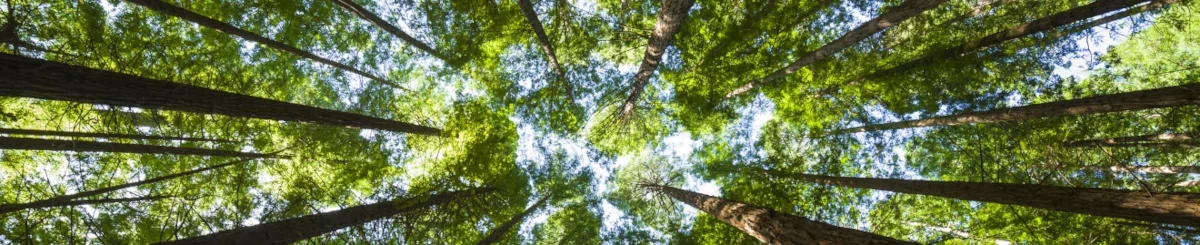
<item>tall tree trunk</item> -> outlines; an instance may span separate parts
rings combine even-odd
[[[27,129],[20,129],[0,128],[0,134],[17,135],[55,136],[76,137],[103,138],[143,139],[146,140],[172,140],[195,141],[223,142],[228,143],[232,141],[215,139],[168,136],[158,136],[144,135],[128,134],[106,133],[76,132]]]
[[[906,0],[901,4],[891,8],[883,14],[859,26],[831,42],[817,49],[799,56],[800,58],[786,66],[764,77],[750,82],[726,94],[726,99],[748,92],[757,87],[784,77],[797,71],[801,68],[825,59],[842,50],[860,41],[925,11],[934,8],[947,0]]]
[[[453,59],[449,56],[443,53],[438,51],[430,46],[408,34],[401,29],[387,22],[377,15],[351,0],[328,0],[350,12],[369,22],[373,25],[382,29],[390,33],[399,38],[407,44],[425,52],[444,62],[452,67],[460,67],[463,63],[459,60]]]
[[[63,151],[86,152],[109,152],[151,154],[184,155],[223,157],[268,158],[276,158],[281,156],[270,154],[221,150],[196,148],[189,148],[149,145],[83,141],[53,140],[29,138],[0,137],[0,149],[28,150]]]
[[[1099,216],[1113,217],[1161,223],[1192,226],[1200,226],[1200,194],[1184,193],[1156,193],[1152,194],[1142,191],[1135,191],[1087,188],[1079,188],[1026,184],[966,182],[956,181],[932,181],[885,179],[840,177],[787,173],[770,170],[763,170],[766,174],[780,178],[790,178],[808,182],[855,188],[863,188],[913,194],[917,194],[976,201],[1025,206],[1029,207]]]
[[[421,126],[396,121],[254,97],[161,80],[151,79],[48,61],[0,53],[0,96],[22,97],[154,109],[161,109],[286,121],[308,122],[330,125],[383,130],[436,136],[440,134],[440,129]]]
[[[933,126],[948,126],[975,123],[994,123],[1024,120],[1047,117],[1054,117],[1149,109],[1174,107],[1200,104],[1200,83],[1184,85],[1096,96],[1084,98],[1007,108],[978,112],[970,112],[953,115],[888,123],[874,124],[832,131],[828,134],[838,134],[887,130]]]
[[[563,68],[556,55],[555,49],[544,29],[542,22],[540,21],[532,3],[528,0],[517,0],[519,6],[525,19],[528,21],[542,49],[553,68],[557,78],[564,88],[565,92],[570,100],[574,101],[574,96],[573,87],[566,78],[565,70]]]
[[[0,214],[18,211],[26,209],[35,209],[59,206],[68,206],[72,203],[86,202],[77,199],[92,197],[111,192],[127,188],[156,183],[181,177],[188,176],[198,173],[244,163],[249,162],[251,159],[242,159],[192,170],[143,180],[76,193],[72,194],[62,195],[46,199],[25,203],[0,205]],[[103,200],[101,199],[90,199],[93,200]]]
[[[921,57],[894,67],[878,71],[865,76],[866,79],[892,76],[925,65],[953,59],[963,54],[969,53],[984,47],[1001,44],[1007,41],[1024,37],[1098,16],[1114,11],[1135,6],[1152,0],[1108,0],[1104,1],[1097,1],[1087,5],[1075,8],[1001,31],[982,38],[949,48],[931,52]],[[1152,3],[1140,6],[1123,12],[1126,16],[1158,8],[1175,2],[1178,0],[1160,0]]]
[[[620,118],[626,121],[630,120],[635,112],[638,100],[661,61],[663,55],[688,14],[688,10],[693,6],[695,0],[662,0],[662,6],[657,14],[656,21],[653,32],[649,39],[643,60],[628,90],[629,94],[620,107]]]
[[[1200,174],[1200,166],[1111,166],[1107,167],[1093,166],[1085,166],[1078,168],[1082,170],[1099,171],[1126,172],[1141,173],[1166,174]]]
[[[767,244],[915,244],[867,232],[840,227],[829,224],[752,205],[661,185],[643,185],[643,187],[659,193],[698,209],[750,235]]]
[[[1196,138],[1193,134],[1187,133],[1164,133],[1157,134],[1121,137],[1102,139],[1084,140],[1069,142],[1064,145],[1070,147],[1114,147],[1129,146],[1160,145],[1166,143],[1182,143],[1177,146],[1187,148],[1196,148]]]
[[[352,207],[335,211],[315,214],[271,222],[229,230],[168,242],[157,243],[165,245],[200,244],[289,244],[345,228],[356,226],[372,221],[403,214],[410,212],[481,195],[495,191],[495,188],[484,187],[467,190],[404,198]]]
[[[351,72],[401,90],[408,90],[400,85],[362,70],[325,58],[319,56],[308,51],[303,50],[236,27],[224,22],[204,16],[186,9],[176,6],[160,0],[126,0],[124,1],[144,7],[166,15],[176,17],[196,24],[210,28],[273,48],[285,52],[321,63],[346,71]]]
[[[515,227],[536,210],[540,209],[546,205],[551,197],[551,195],[547,195],[521,213],[511,218],[495,228],[491,230],[487,236],[480,240],[477,244],[481,245],[490,244],[494,244],[498,242]]]

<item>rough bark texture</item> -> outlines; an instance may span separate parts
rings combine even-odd
[[[340,126],[383,130],[428,135],[439,135],[441,130],[396,121],[248,96],[166,81],[151,79],[36,59],[0,53],[0,96],[26,97],[31,98],[154,109],[161,109],[286,121],[306,122]]]
[[[900,23],[905,20],[937,6],[947,0],[906,0],[905,2],[890,9],[885,13],[859,26],[831,42],[817,49],[799,56],[800,58],[785,67],[759,79],[750,82],[726,94],[726,99],[748,92],[761,85],[784,77],[797,71],[801,68],[827,58],[844,49],[883,30]]]
[[[74,137],[105,138],[141,139],[150,140],[173,140],[196,141],[223,142],[229,142],[231,141],[224,140],[201,138],[184,137],[162,136],[141,135],[129,134],[103,133],[80,132],[60,131],[45,130],[23,129],[18,129],[0,128],[0,134],[17,135],[57,136]]]
[[[71,194],[63,195],[27,203],[11,204],[0,206],[0,214],[18,211],[25,209],[34,209],[59,206],[69,206],[70,203],[77,202],[82,202],[77,200],[82,198],[96,196],[122,189],[160,182],[211,170],[239,164],[249,162],[249,159],[242,159],[188,171],[138,181]]]
[[[406,33],[401,29],[387,22],[374,13],[357,4],[352,0],[330,0],[330,1],[376,26],[390,33],[404,41],[405,43],[439,59],[453,67],[458,67],[463,64],[438,51],[430,46]]]
[[[1177,86],[1089,97],[1085,98],[977,112],[972,112],[922,119],[869,125],[833,131],[829,134],[837,134],[899,129],[932,126],[946,126],[975,123],[993,123],[1025,120],[1046,117],[1053,117],[1148,109],[1174,107],[1200,104],[1200,83]]]
[[[1069,147],[1103,147],[1156,146],[1174,146],[1184,148],[1196,148],[1199,142],[1196,142],[1197,138],[1193,134],[1187,133],[1165,133],[1157,134],[1101,139],[1075,141],[1064,144]]]
[[[226,244],[230,245],[259,244],[289,244],[345,228],[359,225],[372,221],[399,215],[413,211],[447,203],[460,199],[485,194],[496,190],[493,188],[478,188],[469,190],[449,192],[381,202],[352,207],[335,211],[315,214],[271,222],[184,239],[168,242],[156,243],[173,245],[192,244]]]
[[[523,220],[535,211],[545,206],[548,202],[551,196],[547,195],[521,213],[511,218],[495,228],[492,229],[487,236],[480,240],[477,244],[481,245],[490,244],[494,244],[498,242],[516,226],[523,222]]]
[[[648,185],[646,187],[705,212],[767,244],[819,244],[823,245],[840,244],[916,244],[853,229],[844,228],[756,206],[666,186]]]
[[[988,36],[953,47],[928,53],[921,57],[894,67],[878,71],[864,77],[875,78],[892,76],[914,68],[956,58],[961,55],[986,47],[1003,43],[1007,41],[1028,36],[1033,34],[1085,20],[1114,11],[1135,6],[1151,0],[1107,0],[1096,2],[1032,21],[1032,22],[1016,26]],[[1129,10],[1122,12],[1130,15],[1142,12],[1176,2],[1178,0],[1161,0]]]
[[[863,188],[913,194],[917,194],[976,201],[1023,206],[1067,212],[1189,226],[1200,226],[1200,194],[1188,193],[1148,193],[1144,191],[1134,191],[1088,188],[1078,188],[1025,184],[906,180],[841,177],[785,173],[767,170],[767,174],[783,178],[791,178],[809,182],[856,188]]]
[[[350,72],[366,77],[394,88],[405,90],[402,86],[372,74],[350,66],[328,59],[319,56],[310,52],[268,38],[236,27],[224,22],[204,16],[186,9],[158,0],[124,0],[127,2],[133,3],[166,15],[172,16],[203,26],[210,28],[251,41],[282,51]]]
[[[185,155],[210,156],[217,157],[274,158],[278,155],[260,153],[194,148],[187,148],[151,145],[131,144],[102,142],[82,141],[55,140],[27,138],[0,137],[0,149],[27,150],[64,151],[87,152],[110,152],[152,154]]]
[[[1200,166],[1111,166],[1107,167],[1091,166],[1087,166],[1079,168],[1082,170],[1101,171],[1124,172],[1144,173],[1163,174],[1200,174]]]
[[[628,90],[629,94],[620,107],[620,118],[630,120],[635,112],[638,100],[661,61],[662,57],[674,36],[681,26],[695,0],[662,0],[662,6],[657,14],[656,21],[653,32],[649,39],[643,60]]]

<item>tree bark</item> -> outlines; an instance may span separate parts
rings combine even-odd
[[[1024,120],[1047,117],[1055,117],[1150,109],[1174,107],[1200,104],[1200,83],[1190,84],[1163,88],[1120,93],[1016,107],[977,112],[970,112],[953,115],[888,123],[874,124],[832,131],[828,134],[838,134],[900,129],[933,126],[948,126],[975,123],[994,123]]]
[[[867,79],[892,76],[921,66],[949,60],[985,47],[1001,44],[1007,41],[1024,37],[1098,16],[1114,11],[1135,6],[1147,2],[1151,0],[1107,0],[1105,1],[1097,1],[1087,5],[1075,8],[1001,31],[982,38],[945,49],[928,53],[919,58],[904,63],[900,65],[872,73],[863,77]],[[1161,0],[1121,12],[1126,16],[1158,8],[1175,2],[1178,0]],[[1104,22],[1116,20],[1112,19]]]
[[[947,0],[906,0],[900,5],[893,7],[883,14],[859,26],[831,42],[813,51],[800,55],[800,58],[786,66],[764,77],[750,82],[726,94],[727,99],[750,91],[755,88],[793,73],[806,66],[825,59],[842,50],[856,43],[890,27],[900,23],[927,10],[932,9]]]
[[[1200,194],[1188,193],[1156,193],[1152,194],[1142,191],[1137,191],[1049,186],[1045,185],[948,181],[932,181],[885,179],[840,177],[787,173],[764,169],[765,174],[780,178],[789,178],[808,182],[855,188],[863,188],[904,193],[927,195],[949,198],[1014,205],[1067,212],[1189,226],[1200,226]]]
[[[498,242],[515,227],[521,223],[526,218],[535,211],[542,208],[546,205],[551,197],[551,195],[547,195],[521,213],[511,218],[495,228],[491,230],[487,236],[480,240],[477,244],[481,245],[494,244]]]
[[[440,129],[421,126],[396,121],[248,96],[167,81],[151,79],[48,61],[0,53],[0,96],[26,97],[31,98],[154,109],[161,109],[273,120],[305,122],[437,136],[441,133]]]
[[[25,203],[0,205],[0,214],[18,211],[26,209],[35,209],[59,206],[70,206],[71,203],[86,203],[86,200],[82,201],[76,200],[81,198],[92,197],[127,188],[156,183],[211,170],[249,162],[250,159],[242,159],[188,171],[163,176],[112,186],[72,194],[62,195],[46,199]],[[96,201],[101,199],[92,199]],[[112,201],[117,199],[108,199]]]
[[[29,138],[0,137],[0,149],[25,150],[62,151],[87,152],[109,152],[151,154],[184,155],[223,157],[268,158],[276,158],[281,156],[270,154],[221,150],[196,148],[189,148],[149,145],[83,141],[53,140]]]
[[[224,22],[204,16],[181,7],[175,6],[160,0],[124,0],[127,2],[145,7],[165,15],[176,17],[196,24],[210,28],[273,48],[285,52],[321,63],[371,79],[397,89],[408,90],[400,85],[362,70],[325,58],[319,56],[308,51],[303,50],[236,27]]]
[[[171,140],[194,141],[222,142],[226,143],[230,143],[231,141],[215,139],[167,136],[158,136],[144,135],[128,134],[106,133],[76,132],[27,129],[18,129],[0,128],[0,134],[17,135],[57,136],[74,137],[103,138],[143,139],[144,140]]]
[[[1155,145],[1168,146],[1172,146],[1184,148],[1196,148],[1196,138],[1193,134],[1187,133],[1165,133],[1159,134],[1132,136],[1103,139],[1085,140],[1069,142],[1064,145],[1070,147],[1115,147],[1138,146],[1151,146]]]
[[[554,46],[550,41],[542,23],[539,19],[532,3],[528,0],[517,0],[519,6],[525,19],[528,21],[535,34],[537,40],[551,65],[558,80],[563,87],[568,98],[574,102],[574,94],[573,87],[566,78],[566,73],[558,59]]]
[[[643,187],[659,193],[698,209],[750,235],[767,244],[915,244],[867,232],[840,227],[829,224],[752,205],[666,186],[654,185],[643,185]]]
[[[369,22],[373,25],[382,29],[396,36],[409,45],[414,47],[442,61],[452,67],[460,67],[463,63],[459,60],[453,59],[449,56],[435,49],[405,32],[401,29],[387,22],[377,15],[351,0],[328,0],[350,12]]]
[[[635,112],[638,101],[645,88],[649,84],[649,80],[659,65],[663,55],[688,14],[688,10],[693,6],[695,0],[662,0],[662,6],[657,14],[656,21],[653,32],[649,39],[643,60],[628,90],[629,94],[620,107],[620,118],[626,121],[630,120]]]
[[[497,189],[485,187],[467,190],[404,198],[352,207],[335,211],[315,214],[271,222],[198,236],[174,241],[158,243],[165,245],[200,244],[289,244],[345,228],[359,225],[372,221],[403,214],[418,210],[452,202],[461,199],[486,194]]]

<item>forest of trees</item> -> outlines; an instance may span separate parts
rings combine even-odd
[[[220,0],[5,0],[0,7],[0,244],[997,244],[1200,244],[1200,34],[1200,1],[1192,0],[431,0]]]

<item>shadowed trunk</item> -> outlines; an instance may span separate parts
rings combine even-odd
[[[1148,193],[1144,191],[1135,191],[1087,188],[1080,188],[1027,184],[991,183],[951,181],[933,181],[838,177],[789,173],[770,170],[763,170],[766,174],[780,178],[788,178],[808,182],[846,187],[871,189],[993,203],[1025,206],[1029,207],[1067,212],[1161,223],[1192,226],[1200,226],[1200,194],[1186,193]]]
[[[869,125],[832,131],[827,134],[837,134],[878,131],[933,126],[949,126],[974,123],[994,123],[1026,120],[1047,117],[1055,117],[1113,112],[1175,107],[1200,104],[1200,83],[1162,88],[1096,96],[1079,99],[1068,100],[978,112],[972,112],[922,119]]]
[[[139,139],[150,140],[172,140],[195,141],[221,142],[228,143],[233,141],[214,139],[185,137],[163,136],[140,135],[130,134],[104,133],[78,132],[60,131],[25,129],[16,129],[0,128],[0,134],[17,135],[57,136],[74,137],[107,138]]]
[[[55,140],[27,138],[0,137],[0,149],[25,150],[62,151],[87,152],[109,152],[151,154],[184,155],[189,155],[219,157],[273,158],[282,157],[272,154],[196,148],[188,148],[164,146],[102,142],[84,141]]]
[[[1064,145],[1070,147],[1129,147],[1152,146],[1158,146],[1180,148],[1196,148],[1200,144],[1192,133],[1164,133],[1159,134],[1132,136],[1103,139],[1085,140],[1069,142]]]
[[[860,41],[925,11],[934,8],[947,0],[906,0],[901,4],[891,8],[883,14],[859,26],[831,42],[813,51],[800,55],[798,59],[787,66],[759,79],[750,82],[726,94],[727,99],[750,91],[755,88],[784,77],[797,71],[801,68],[825,59],[842,50]]]
[[[181,7],[175,6],[160,0],[124,0],[127,2],[145,7],[165,15],[176,17],[195,24],[213,29],[270,47],[274,49],[282,51],[340,69],[346,71],[360,75],[392,87],[403,90],[408,90],[397,84],[367,72],[332,60],[321,57],[308,51],[303,50],[236,27],[224,22],[204,16]]]
[[[1007,41],[1024,37],[1037,33],[1103,15],[1110,12],[1135,6],[1151,0],[1107,0],[1105,1],[1097,1],[1087,5],[1075,8],[1001,31],[982,38],[949,48],[931,52],[916,59],[897,66],[872,73],[863,77],[867,79],[893,76],[921,66],[953,59],[963,54],[969,53],[982,48],[1003,43]],[[1178,0],[1162,0],[1121,12],[1126,16],[1161,7],[1175,2]]]
[[[651,77],[661,62],[662,57],[674,36],[681,26],[695,0],[662,0],[662,6],[657,14],[656,20],[653,32],[649,39],[640,67],[628,89],[629,94],[620,107],[619,117],[626,122],[632,118],[641,95],[648,84]]]
[[[662,194],[700,210],[756,238],[760,241],[767,244],[917,244],[862,231],[840,227],[825,223],[756,206],[666,186],[654,185],[643,185],[643,187]]]
[[[357,4],[352,0],[328,0],[374,25],[399,38],[407,44],[416,48],[444,62],[452,67],[459,67],[463,64],[456,60],[451,58],[447,55],[440,52],[430,46],[408,34],[401,29],[387,22],[374,13]]]
[[[73,203],[82,204],[90,202],[94,203],[98,200],[120,200],[118,199],[104,199],[76,200],[83,198],[96,196],[107,193],[127,188],[156,183],[168,180],[191,175],[198,173],[244,163],[249,162],[251,159],[242,159],[188,171],[163,176],[97,189],[71,194],[63,195],[41,200],[25,203],[0,205],[0,214],[28,209],[35,209],[60,206],[71,206]],[[145,197],[141,200],[159,199],[164,197]],[[129,201],[135,201],[130,198]]]
[[[167,242],[157,243],[167,245],[198,244],[289,244],[345,228],[361,225],[368,222],[403,214],[467,198],[475,197],[495,191],[495,188],[484,187],[466,190],[404,198],[352,207],[330,212],[321,213],[264,223],[256,225],[217,232],[205,235]]]
[[[48,61],[0,53],[0,96],[22,97],[154,109],[161,109],[273,120],[317,123],[329,125],[383,130],[436,136],[440,134],[440,129],[421,126],[390,120],[237,94],[167,81],[151,79]]]
[[[483,245],[488,244],[494,244],[498,242],[515,227],[521,223],[531,214],[535,211],[544,207],[548,202],[552,195],[547,195],[521,213],[511,218],[495,228],[491,230],[487,236],[480,240],[477,244]]]

